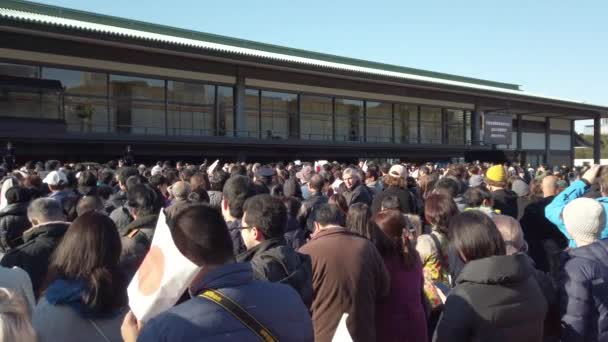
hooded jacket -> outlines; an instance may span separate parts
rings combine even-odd
[[[24,232],[23,237],[24,243],[8,252],[0,262],[1,266],[10,267],[16,266],[25,270],[31,278],[34,294],[38,295],[44,280],[45,280],[50,261],[51,256],[69,226],[69,222],[48,222],[33,227]]]
[[[590,245],[574,249],[563,254],[563,261],[559,278],[559,292],[560,312],[562,324],[562,341],[608,341],[608,240],[601,240]]]
[[[258,245],[236,257],[238,262],[250,262],[253,270],[254,279],[283,283],[291,286],[299,293],[305,305],[309,308],[312,302],[313,291],[312,288],[312,266],[310,256],[298,253],[292,248],[286,245],[284,239],[280,238],[264,240]]]
[[[0,210],[0,250],[5,252],[19,245],[23,242],[22,235],[24,231],[31,227],[31,224],[27,216],[27,209],[30,202],[23,202],[10,204]]]
[[[432,341],[486,341],[499,342],[503,341],[534,342],[542,341],[544,320],[547,310],[547,301],[538,284],[533,267],[528,257],[524,253],[506,256],[496,256],[470,261],[465,265],[456,282],[456,287],[450,292]]]

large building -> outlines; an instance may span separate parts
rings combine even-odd
[[[266,44],[22,1],[0,0],[0,140],[12,143],[21,158],[45,157],[100,159],[119,156],[129,144],[137,157],[145,158],[217,156],[254,159],[335,158],[380,157],[413,160],[446,160],[463,157],[465,152],[506,151],[508,155],[533,163],[571,164],[575,142],[572,120],[608,117],[607,107],[528,93],[516,85],[396,66]],[[491,121],[498,124],[497,134],[489,128]]]

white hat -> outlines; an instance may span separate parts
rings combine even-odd
[[[59,185],[63,185],[67,183],[67,178],[63,172],[59,171],[52,171],[43,179],[43,183],[54,186]]]
[[[598,240],[600,233],[604,228],[606,224],[606,214],[601,203],[594,199],[588,198],[578,198],[567,204],[562,213],[563,220],[567,230],[575,241],[580,246],[590,244]]]
[[[403,165],[397,164],[391,167],[389,171],[389,175],[390,177],[399,178],[403,178],[403,179],[407,178],[408,174],[408,171]]]
[[[151,175],[153,176],[159,174],[163,173],[162,172],[162,167],[157,165],[155,166],[151,169]]]

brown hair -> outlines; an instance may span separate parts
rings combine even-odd
[[[85,282],[85,289],[82,294],[81,301],[89,312],[102,314],[111,313],[127,305],[127,282],[119,266],[122,245],[121,240],[114,222],[106,215],[93,212],[88,212],[74,220],[66,232],[62,240],[52,256],[47,284],[51,284],[56,279],[62,279],[80,281]]]
[[[385,182],[387,186],[393,186],[398,187],[404,189],[406,188],[406,180],[402,177],[395,177],[388,175],[385,178]]]
[[[436,183],[438,179],[436,175],[424,175],[420,177],[419,184],[423,198],[427,198],[429,194],[433,191],[435,184]]]
[[[376,240],[376,245],[379,251],[382,256],[399,255],[405,270],[409,270],[418,263],[420,263],[419,256],[406,234],[403,233],[407,225],[407,221],[402,213],[396,210],[385,210],[380,212],[374,217],[374,221],[382,233]]]
[[[328,204],[336,206],[341,212],[345,218],[347,214],[349,209],[346,200],[344,196],[340,194],[334,194],[330,198],[329,197]]]
[[[442,193],[433,193],[427,198],[425,204],[425,218],[427,222],[434,226],[435,229],[447,235],[448,233],[448,226],[451,219],[459,213],[457,206],[451,197]]]

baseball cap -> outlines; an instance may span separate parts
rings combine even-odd
[[[392,177],[399,178],[403,178],[403,179],[407,178],[408,174],[407,169],[402,165],[397,164],[392,166],[389,171],[389,175]]]
[[[59,171],[52,171],[43,179],[43,183],[54,186],[59,185],[67,184],[67,178],[63,172]]]

